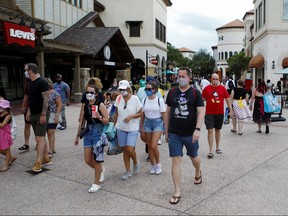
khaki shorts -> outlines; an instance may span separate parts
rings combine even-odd
[[[41,114],[33,115],[31,115],[31,122],[32,126],[35,136],[45,136],[47,129],[47,125],[49,118],[49,112],[47,112],[46,117],[46,123],[44,124],[40,124],[40,118]]]

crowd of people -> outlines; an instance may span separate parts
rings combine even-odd
[[[263,97],[272,88],[259,77],[256,88],[252,90],[252,95],[245,87],[245,81],[239,79],[236,83],[231,79],[227,79],[227,85],[222,84],[217,73],[211,74],[210,81],[202,79],[199,90],[191,80],[192,74],[190,69],[185,67],[179,67],[177,78],[178,86],[170,89],[165,97],[163,90],[159,89],[159,83],[154,76],[143,77],[139,90],[134,88],[131,80],[113,80],[111,87],[103,93],[101,79],[92,76],[85,87],[81,101],[82,105],[79,111],[78,126],[74,143],[78,145],[83,137],[84,157],[85,163],[94,170],[95,178],[88,192],[93,193],[98,191],[101,187],[101,183],[105,180],[104,155],[103,146],[109,141],[102,132],[104,127],[112,121],[116,131],[117,142],[121,149],[123,154],[124,171],[122,175],[122,180],[127,180],[134,175],[138,175],[140,171],[140,163],[135,150],[139,136],[146,145],[147,161],[151,162],[148,172],[152,175],[161,175],[163,168],[161,162],[161,153],[158,148],[159,142],[164,133],[169,149],[169,155],[172,161],[171,173],[174,186],[174,191],[169,201],[172,204],[177,204],[181,198],[181,165],[184,146],[195,170],[194,185],[202,184],[201,159],[198,154],[200,134],[203,122],[207,130],[207,140],[210,147],[206,157],[212,160],[214,151],[214,139],[216,154],[223,154],[220,147],[221,131],[224,122],[225,102],[229,111],[229,115],[232,119],[232,127],[231,132],[243,135],[243,122],[253,119],[258,126],[257,133],[262,133],[261,126],[265,125],[265,133],[269,134],[269,125],[271,121],[271,113],[264,112]],[[25,143],[18,150],[29,150],[30,127],[32,126],[35,136],[37,155],[32,171],[41,173],[42,167],[52,164],[52,155],[56,153],[55,138],[55,131],[58,125],[60,130],[65,130],[67,126],[65,114],[65,107],[70,105],[70,90],[68,85],[62,81],[62,74],[57,74],[55,83],[49,78],[41,78],[38,72],[36,64],[30,63],[24,66],[26,81],[22,108],[25,123],[24,132]],[[12,155],[10,148],[13,143],[11,132],[11,124],[12,118],[10,102],[0,97],[0,153],[6,157],[0,172],[8,171],[9,166],[18,158]],[[133,167],[129,167],[132,161]],[[45,139],[47,133],[48,141]]]

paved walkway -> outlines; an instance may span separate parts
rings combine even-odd
[[[257,128],[256,124],[249,122],[245,124],[242,136],[230,132],[231,124],[225,125],[222,131],[221,146],[223,154],[218,156],[215,152],[213,159],[207,159],[208,145],[206,137],[206,130],[202,126],[199,155],[202,159],[202,170],[203,180],[202,184],[197,186],[193,184],[194,172],[190,161],[185,155],[182,165],[182,197],[178,205],[170,205],[169,200],[173,191],[173,186],[171,178],[171,160],[168,156],[168,147],[164,141],[160,147],[161,159],[163,166],[163,173],[157,176],[149,174],[149,163],[145,162],[144,144],[139,140],[137,146],[137,151],[141,166],[140,174],[125,181],[121,179],[124,169],[122,155],[114,156],[105,155],[106,179],[100,191],[92,195],[87,192],[94,178],[92,169],[85,165],[83,158],[83,149],[81,145],[75,147],[73,143],[77,127],[77,120],[81,104],[74,104],[67,108],[68,128],[63,131],[56,131],[56,153],[53,159],[53,163],[47,171],[34,175],[30,171],[36,157],[34,136],[31,137],[31,150],[26,152],[21,152],[17,150],[23,143],[23,115],[15,116],[18,126],[18,137],[12,148],[12,152],[18,158],[8,171],[0,174],[0,186],[1,190],[0,203],[0,214],[7,215],[46,215],[50,214],[81,215],[216,215],[258,215],[262,214],[287,215],[288,180],[288,137],[287,133],[288,121],[276,122],[271,123],[269,135],[256,133]],[[284,108],[283,117],[288,117],[288,109]],[[1,155],[0,164],[4,161]]]

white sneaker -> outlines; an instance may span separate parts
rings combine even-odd
[[[150,170],[150,174],[155,174],[156,172],[155,167],[156,169],[155,165],[151,165]]]
[[[135,164],[133,168],[134,172],[135,175],[139,174],[140,170],[140,164],[138,160],[137,159],[137,163],[136,166]]]
[[[156,164],[155,167],[155,171],[156,175],[158,175],[162,173],[162,166],[159,162],[159,164]]]
[[[99,181],[100,183],[104,182],[105,178],[105,169],[103,166],[102,170]]]
[[[90,193],[94,193],[98,191],[101,187],[101,186],[96,184],[92,184],[91,188],[87,191]]]
[[[122,177],[123,180],[126,180],[133,175],[131,173],[129,170],[127,173],[126,171]]]

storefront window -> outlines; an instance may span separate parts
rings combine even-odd
[[[283,0],[283,20],[288,20],[288,0]]]

